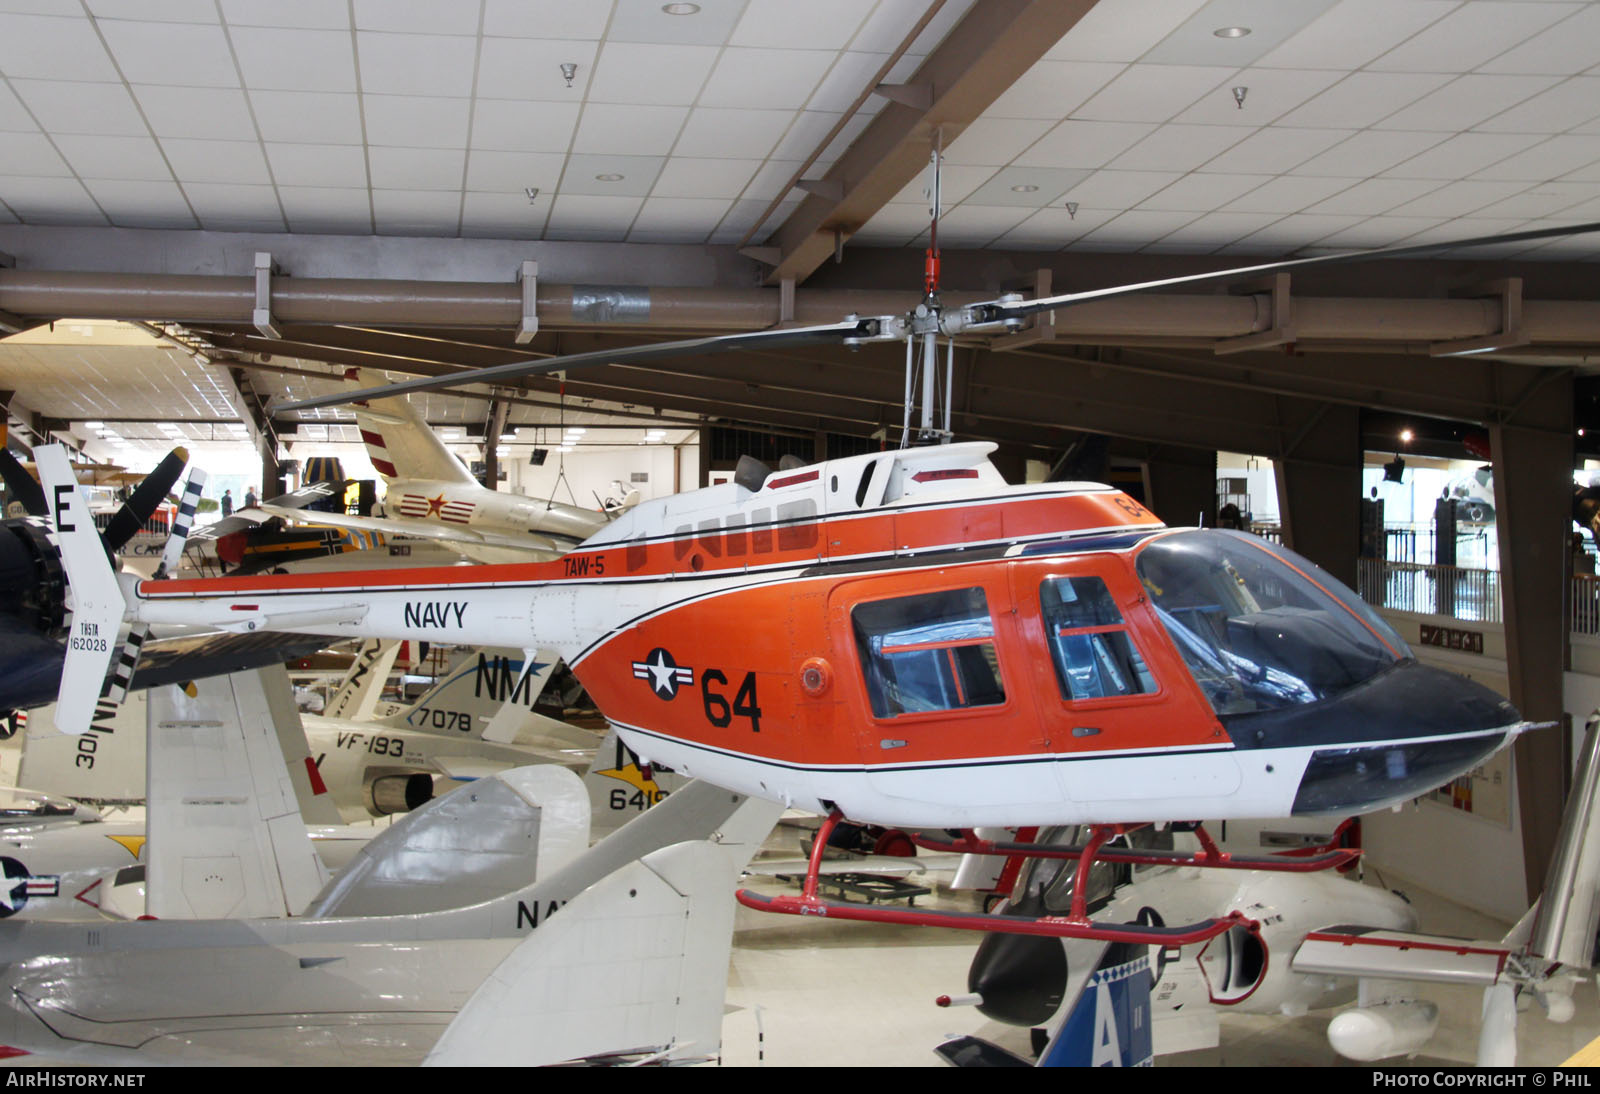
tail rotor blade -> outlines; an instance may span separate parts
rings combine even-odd
[[[108,548],[114,552],[126,544],[154,514],[171,490],[187,463],[189,454],[186,449],[179,447],[171,451],[139,485],[107,525],[104,535]]]

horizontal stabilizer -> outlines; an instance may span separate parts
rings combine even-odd
[[[1480,942],[1354,926],[1336,926],[1308,933],[1291,962],[1295,972],[1340,976],[1414,980],[1487,986],[1501,981],[1510,952],[1504,944]]]

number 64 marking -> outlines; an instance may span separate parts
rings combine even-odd
[[[733,698],[731,706],[726,696],[712,688],[713,683],[725,686],[729,683],[727,676],[719,669],[707,669],[700,675],[704,714],[711,725],[721,728],[729,726],[735,716],[748,718],[752,732],[760,732],[759,722],[761,713],[757,698],[755,672],[747,672]]]

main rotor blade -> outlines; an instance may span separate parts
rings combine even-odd
[[[476,383],[492,383],[593,365],[632,362],[749,348],[774,348],[842,341],[850,338],[871,336],[877,327],[875,318],[849,319],[833,324],[761,331],[648,344],[612,350],[593,351],[531,360],[400,382],[373,388],[347,391],[274,406],[274,411],[306,410],[409,393],[459,387]]]
[[[106,527],[103,536],[109,549],[115,552],[125,545],[154,514],[166,497],[182,472],[188,460],[188,451],[179,446],[171,451],[131,494],[127,502],[120,507]]]
[[[1085,301],[1129,295],[1175,286],[1239,280],[1287,270],[1409,256],[1456,248],[1554,238],[1600,231],[1600,221],[1582,224],[1431,243],[1407,244],[1280,261],[1070,293],[1014,303],[989,302],[972,305],[968,310],[984,322],[1031,315]]]

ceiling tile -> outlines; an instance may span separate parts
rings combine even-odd
[[[4,83],[0,83],[0,132],[30,132],[37,131],[38,127],[21,102]],[[13,81],[13,86],[20,85],[23,81]]]
[[[67,134],[143,136],[148,134],[148,129],[126,88],[119,84],[31,80],[13,80],[12,86],[45,132]],[[28,120],[24,127],[32,130],[34,124]],[[0,129],[9,128],[1,117]],[[19,109],[14,117],[25,118]],[[0,97],[14,102],[8,94]]]
[[[798,109],[804,106],[833,62],[834,53],[818,50],[730,48],[724,50],[698,99],[703,106],[714,107],[762,109]]]
[[[1210,0],[1204,7],[1180,25],[1142,58],[1146,62],[1175,65],[1191,63],[1237,67],[1250,65],[1328,10],[1336,0],[1273,0],[1270,4],[1256,0]],[[1248,27],[1249,33],[1239,37],[1224,37],[1215,33],[1219,28]]]
[[[1444,218],[1408,217],[1371,217],[1341,231],[1333,233],[1318,242],[1324,246],[1361,248],[1382,246],[1400,242],[1414,241],[1411,237],[1446,222]]]
[[[1495,73],[1558,74],[1574,74],[1590,68],[1599,61],[1593,44],[1600,39],[1600,7],[1587,3],[1573,13],[1544,31],[1482,64],[1480,71]]]
[[[1158,242],[1164,246],[1179,244],[1192,245],[1195,250],[1211,251],[1265,229],[1281,218],[1277,214],[1216,211],[1208,213],[1161,238]]]
[[[1469,71],[1529,39],[1574,10],[1571,4],[1543,3],[1511,3],[1476,0],[1458,7],[1371,63],[1372,68],[1385,71],[1450,72]]]
[[[1261,66],[1285,68],[1328,68],[1350,70],[1362,68],[1445,16],[1460,5],[1454,0],[1407,0],[1402,4],[1391,0],[1343,0],[1261,59]]]
[[[520,192],[498,193],[467,193],[462,212],[462,235],[483,234],[514,238],[537,238],[542,232],[551,201],[543,195],[532,203]]]
[[[681,198],[733,199],[741,196],[760,164],[757,160],[709,159],[674,157],[667,160],[651,193],[652,199]]]
[[[1004,206],[983,206],[965,203],[946,212],[939,222],[939,239],[941,246],[957,247],[968,246],[983,246],[1014,228],[1035,211],[1027,208]]]
[[[1576,161],[1585,157],[1594,149],[1597,138],[1593,136],[1555,138],[1527,152],[1527,157],[1537,162],[1540,153],[1544,152],[1547,145],[1559,142],[1563,144],[1562,148],[1549,154],[1548,158]],[[1574,168],[1561,176],[1565,181],[1600,181],[1600,156],[1595,156],[1582,166]],[[1505,177],[1511,173],[1507,169],[1510,160],[1479,173],[1477,177],[1490,178]],[[1519,163],[1524,157],[1518,156]]]
[[[1484,168],[1472,177],[1476,179],[1521,179],[1532,182],[1561,178],[1572,171],[1578,171],[1600,160],[1600,136],[1556,136]]]
[[[1200,98],[1233,76],[1237,70],[1230,67],[1205,67],[1170,64],[1136,64],[1129,67],[1073,112],[1074,117],[1088,120],[1130,122],[1163,122],[1186,110]]]
[[[1305,129],[1273,126],[1262,129],[1210,160],[1205,166],[1206,171],[1226,171],[1255,174],[1274,174],[1287,172],[1351,135],[1349,130],[1319,129]]]
[[[811,109],[839,113],[846,111],[873,81],[887,59],[886,55],[855,52],[845,52],[837,55],[836,62],[822,78],[806,105]],[[869,94],[861,110],[865,112],[885,100]],[[883,82],[897,82],[885,76]],[[988,113],[995,116],[992,105]]]
[[[1251,128],[1236,126],[1205,126],[1170,124],[1162,127],[1116,159],[1112,164],[1115,168],[1137,170],[1192,170],[1214,158],[1252,133]]]
[[[227,39],[220,25],[213,22],[208,25],[162,22],[140,22],[103,17],[96,24],[127,82],[134,84],[175,84],[187,87],[238,88],[239,80]]]
[[[744,197],[769,201],[778,194],[779,188],[787,186],[789,180],[801,166],[801,160],[769,160],[761,165],[747,185]],[[675,157],[668,161],[667,169],[671,169],[674,163],[682,157]]]
[[[578,103],[529,103],[479,98],[475,104],[472,118],[471,139],[472,147],[505,151],[565,153],[570,147],[576,128],[580,109]]]
[[[232,141],[165,139],[160,144],[179,183],[223,183],[269,185],[270,179],[260,145],[257,141]]]
[[[263,4],[256,0],[221,0],[223,16],[228,24],[235,27],[248,26],[295,27],[328,29],[350,29],[346,5],[328,3],[324,0],[274,0],[269,4]]]
[[[456,235],[461,199],[460,193],[442,191],[376,190],[372,192],[374,220],[378,234],[449,236]]]
[[[907,51],[908,55],[925,56],[940,44],[975,5],[975,0],[950,0],[933,13],[924,29],[913,40]],[[905,19],[903,25],[903,33],[909,33],[915,19]],[[920,18],[924,11],[913,5],[916,18]],[[881,5],[886,0],[880,0]]]
[[[718,49],[708,46],[678,46],[607,42],[600,51],[587,97],[590,103],[620,103],[687,106],[695,102],[717,58]]]
[[[984,113],[987,118],[1042,118],[1057,121],[1074,113],[1078,107],[1125,69],[1123,64],[1040,60],[999,96]]]
[[[367,143],[384,146],[429,148],[465,148],[467,141],[472,104],[470,100],[454,98],[431,98],[367,94],[362,99]]]
[[[246,87],[254,89],[345,92],[355,91],[357,85],[353,42],[349,31],[248,27],[231,29],[230,35]]]
[[[643,202],[641,198],[628,196],[609,197],[561,193],[554,201],[546,231],[548,238],[575,238],[574,233],[581,233],[584,238],[624,239],[627,231]]]
[[[4,136],[5,157],[0,162],[0,169],[8,175],[43,176],[56,177],[70,176],[73,172],[56,149],[62,140],[102,138],[58,138],[55,146],[41,133],[11,133]]]
[[[484,7],[484,35],[544,39],[581,39],[598,40],[605,31],[612,5],[605,3],[573,3],[569,0],[486,0]]]
[[[711,158],[765,158],[785,132],[794,115],[787,111],[728,110],[697,107],[691,111],[674,151],[675,155]]]
[[[622,198],[641,198],[650,193],[663,165],[662,157],[588,154],[573,154],[569,158],[560,188],[562,194],[595,196],[610,201]],[[604,179],[599,176],[621,175],[617,179]]]
[[[257,186],[205,183],[184,184],[184,192],[201,221],[230,220],[262,222],[277,221],[278,231],[284,227],[275,189],[271,186]]]
[[[1415,156],[1418,152],[1442,141],[1444,135],[1370,130],[1356,134],[1296,168],[1294,173],[1309,176],[1360,178],[1369,177]]]
[[[1285,214],[1299,212],[1351,186],[1353,180],[1346,178],[1284,176],[1272,179],[1256,189],[1227,204],[1224,208],[1229,211],[1266,212]]]
[[[1103,166],[1156,130],[1157,126],[1151,124],[1096,122],[1067,119],[1056,126],[1016,159],[1017,165],[1076,168],[1093,168]]]
[[[660,197],[653,197],[645,201],[632,227],[630,239],[642,232],[660,233],[667,232],[681,233],[684,238],[698,240],[707,237],[719,223],[728,210],[731,202],[723,199]]]
[[[56,145],[81,178],[137,180],[146,181],[171,180],[171,173],[156,142],[149,138],[92,136],[62,136],[57,138]],[[7,155],[8,164],[15,164],[15,152],[8,142]]]
[[[981,206],[1014,206],[1036,210],[1050,204],[1093,173],[1087,169],[1068,170],[1027,167],[1008,167],[996,172],[993,177],[959,200]],[[956,199],[945,191],[941,178],[941,195],[947,207],[956,203]]]
[[[989,166],[946,165],[941,168],[941,196],[946,207],[962,202],[979,187],[995,176],[996,168]],[[928,172],[926,169],[909,182],[892,198],[890,202],[914,204],[926,210],[930,201],[926,192],[928,185]]]
[[[1399,177],[1428,178],[1450,180],[1462,178],[1498,162],[1540,142],[1541,137],[1534,135],[1463,133],[1433,146],[1425,151],[1392,167],[1383,173]]]
[[[664,156],[670,151],[689,112],[689,107],[600,104],[591,103],[584,109],[573,144],[573,152],[612,155]]]
[[[174,227],[195,227],[195,222],[182,193],[174,182],[138,181],[122,179],[87,179],[85,184],[112,222],[119,225],[147,224],[155,220]]]
[[[1520,217],[1529,218],[1544,217],[1563,212],[1586,200],[1595,199],[1595,190],[1593,186],[1578,182],[1545,182],[1533,186],[1504,200],[1492,203],[1478,210],[1476,215],[1488,217]]]
[[[479,97],[522,101],[532,104],[549,102],[582,103],[595,74],[597,43],[585,41],[485,38],[479,53],[476,92]],[[566,63],[577,65],[572,86],[568,86],[561,66]]]
[[[467,162],[467,189],[471,191],[498,192],[511,195],[526,203],[524,189],[530,186],[540,188],[546,207],[554,194],[567,158],[561,154],[474,150],[469,152]]]
[[[1440,183],[1430,180],[1408,179],[1372,179],[1355,184],[1325,200],[1308,207],[1307,211],[1318,214],[1353,214],[1367,216],[1380,214],[1439,188]]]
[[[366,189],[345,189],[283,185],[281,181],[277,189],[292,231],[326,232],[347,232],[353,234],[369,234],[372,229],[371,207],[369,193]]]
[[[1091,249],[1111,251],[1139,251],[1150,242],[1177,230],[1197,218],[1196,214],[1187,212],[1132,210],[1122,213],[1080,239],[1079,244],[1090,245]]]
[[[1286,217],[1240,241],[1238,248],[1245,253],[1278,253],[1321,240],[1329,235],[1358,223],[1364,218],[1353,215],[1333,215],[1306,213],[1298,213]]]
[[[930,222],[926,208],[905,204],[883,206],[868,221],[861,231],[875,238],[908,240],[927,229]],[[768,220],[769,225],[776,221]]]
[[[438,190],[461,191],[464,176],[465,154],[463,150],[368,147],[367,155],[373,188],[414,192]]]
[[[421,35],[475,35],[478,30],[478,5],[467,3],[440,3],[429,0],[353,0],[354,23],[358,29],[411,33]]]
[[[72,179],[0,176],[0,199],[25,222],[44,224],[105,224],[105,218],[91,197],[79,182]]]
[[[84,0],[84,7],[98,19],[127,19],[166,22],[193,23],[215,23],[217,18],[216,8],[212,0]]]
[[[269,142],[347,144],[360,144],[363,139],[362,122],[357,97],[324,93],[257,91],[249,93],[249,101],[262,138]]]
[[[471,37],[429,36],[363,31],[356,34],[361,90],[370,92],[403,95],[466,97],[473,93],[472,78],[478,43]],[[489,51],[486,40],[483,59],[487,62]]]
[[[121,78],[109,59],[99,36],[87,20],[18,14],[0,13],[0,72],[13,79],[27,78],[60,79],[63,75],[63,58],[71,58],[71,75],[74,80],[120,82]]]
[[[1075,215],[1064,208],[1054,207],[1039,210],[1009,231],[996,242],[999,247],[1033,250],[1058,250],[1073,240],[1099,226],[1117,212],[1110,210],[1096,210],[1087,212],[1080,208]]]
[[[1154,172],[1111,170],[1099,170],[1075,185],[1062,195],[1062,201],[1072,200],[1087,208],[1120,210],[1133,207],[1182,176],[1175,172]]]
[[[139,85],[133,90],[153,132],[160,137],[215,139],[245,139],[256,137],[256,130],[243,92],[235,89],[213,88],[200,95],[188,87]]]
[[[1291,126],[1339,128],[1365,128],[1437,89],[1452,78],[1445,74],[1386,73],[1354,72],[1281,119],[1281,124]]]
[[[699,0],[700,11],[690,16],[673,16],[665,13],[659,0],[615,0],[607,35],[610,40],[642,43],[720,45],[726,42],[746,5],[744,0]]]
[[[1205,0],[1143,0],[1137,19],[1129,19],[1126,12],[1111,4],[1099,5],[1089,10],[1045,56],[1047,60],[1111,62],[1134,62],[1178,27],[1201,7]]]
[[[980,117],[961,132],[945,149],[944,160],[950,164],[1002,166],[1009,163],[1025,151],[1052,128],[1052,122],[1042,119],[1009,119]]]
[[[816,145],[824,134],[820,134],[815,142],[802,137],[813,118],[819,122],[823,119],[828,119],[828,131],[832,131],[837,118],[823,113],[802,112],[795,124],[775,148],[773,154],[780,157],[807,156],[816,151]],[[817,158],[815,165],[819,171],[827,171],[872,122],[866,115],[858,114],[845,121]]]
[[[1573,77],[1477,125],[1481,131],[1527,133],[1559,133],[1591,122],[1600,116],[1600,77]]]
[[[750,0],[727,42],[732,46],[802,49],[842,50],[856,34],[870,8],[858,0],[808,0],[802,5],[788,0]]]
[[[357,145],[342,145],[269,143],[265,146],[275,182],[281,187],[305,187],[366,188],[368,184],[365,150]]]
[[[1331,86],[1347,74],[1337,71],[1268,69],[1259,67],[1236,72],[1198,99],[1194,105],[1173,119],[1182,123],[1227,125],[1246,120],[1253,124],[1272,123]],[[1233,89],[1238,87],[1246,88],[1243,106],[1237,102]]]
[[[1417,199],[1389,210],[1394,215],[1405,216],[1409,215],[1451,217],[1469,216],[1488,206],[1521,192],[1527,187],[1521,182],[1459,181],[1444,185]]]
[[[1376,128],[1453,132],[1468,129],[1544,91],[1555,83],[1555,77],[1470,75],[1458,78],[1375,124]]]
[[[1144,200],[1139,207],[1145,209],[1181,211],[1209,212],[1257,188],[1268,180],[1268,176],[1209,173],[1192,173],[1181,178]],[[1249,212],[1238,215],[1259,217],[1259,213]]]

